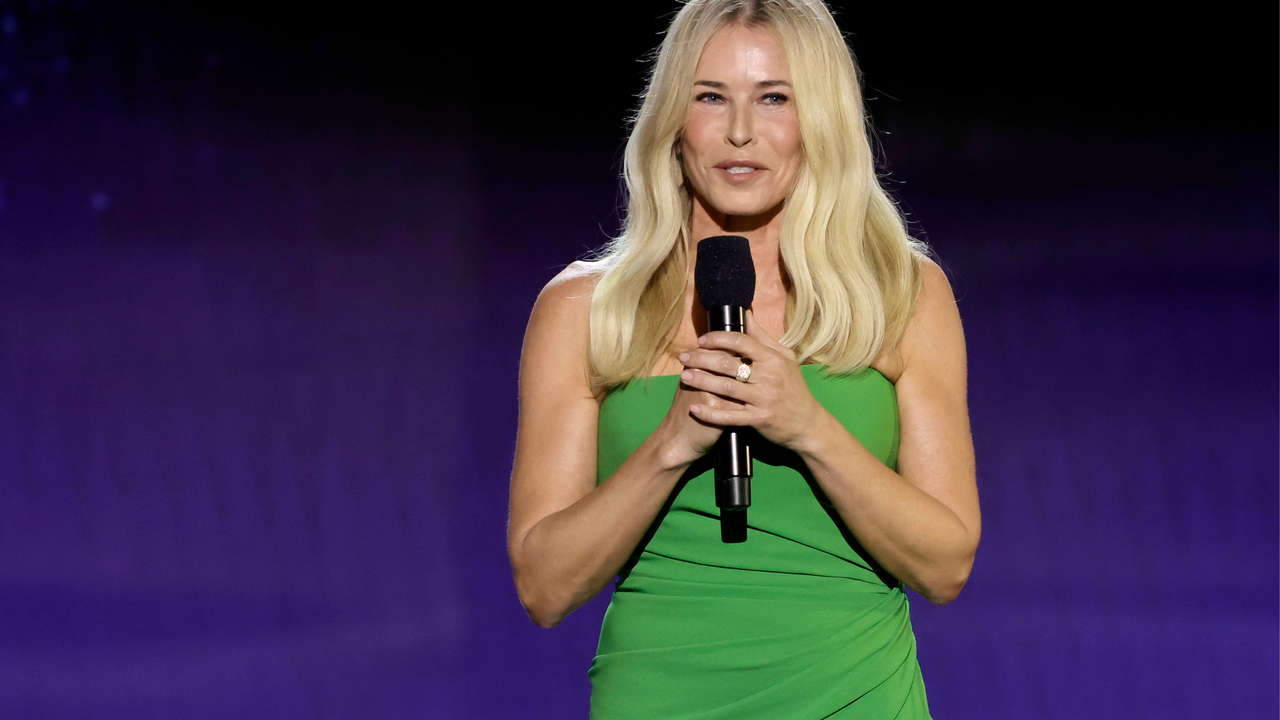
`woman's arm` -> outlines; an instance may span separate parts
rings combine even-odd
[[[691,396],[707,402],[704,394],[679,390],[673,407],[657,430],[603,484],[596,485],[598,401],[589,388],[587,370],[590,301],[596,277],[576,262],[547,285],[535,304],[526,333],[520,368],[520,415],[511,485],[508,547],[518,594],[534,623],[550,628],[606,587],[632,553],[690,463],[712,446],[721,431],[699,424],[687,413]]]
[[[695,415],[710,423],[755,426],[766,438],[797,451],[858,541],[883,567],[932,602],[940,605],[954,600],[967,580],[980,537],[980,516],[966,400],[966,363],[963,335],[954,297],[944,274],[935,264],[925,261],[922,297],[898,347],[902,370],[896,382],[902,436],[897,472],[885,466],[844,429],[809,393],[792,353],[752,327],[749,335],[709,333],[703,351],[694,351],[686,362],[687,384],[744,402],[744,410],[695,408]],[[745,385],[729,378],[738,361],[725,353],[754,359],[751,383]]]
[[[924,283],[917,309],[900,343],[902,370],[896,384],[901,426],[901,442],[896,473],[879,462],[828,413],[798,450],[848,526],[868,551],[890,572],[935,604],[944,604],[956,598],[969,577],[980,535],[980,512],[976,485],[974,455],[967,410],[967,371],[964,338],[954,297],[944,273],[930,261],[923,265]]]

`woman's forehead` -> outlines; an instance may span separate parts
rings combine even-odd
[[[706,80],[720,82],[745,81],[752,84],[777,81],[789,81],[790,77],[785,51],[778,39],[773,33],[762,27],[750,27],[735,23],[718,30],[704,47],[695,72],[695,82]]]

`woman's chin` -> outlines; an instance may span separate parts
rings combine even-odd
[[[714,198],[708,204],[715,213],[729,218],[753,218],[757,217],[766,218],[781,206],[781,202],[771,198],[763,200],[757,199],[731,198]]]

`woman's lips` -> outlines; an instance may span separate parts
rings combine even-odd
[[[738,185],[745,184],[753,180],[768,169],[758,163],[746,161],[726,161],[716,165],[715,169],[719,170],[722,177],[732,184]]]

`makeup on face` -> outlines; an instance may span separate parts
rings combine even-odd
[[[681,141],[685,173],[696,194],[716,212],[731,216],[760,215],[782,203],[793,185],[801,160],[800,133],[785,53],[778,39],[765,29],[731,25],[717,32],[705,47],[696,70],[691,107]]]

